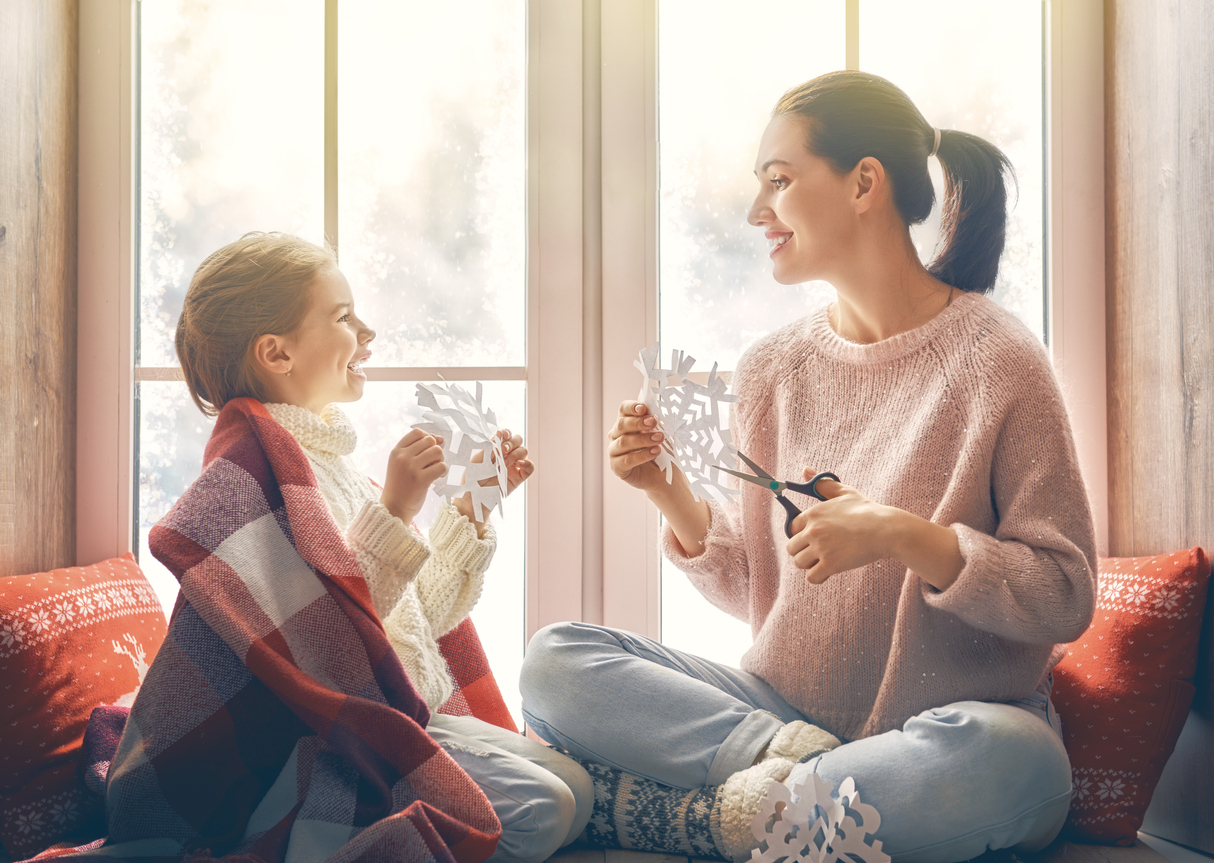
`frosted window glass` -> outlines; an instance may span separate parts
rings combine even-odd
[[[213,251],[250,230],[281,230],[320,243],[323,238],[323,142],[324,0],[212,0],[205,4],[178,0],[138,3],[140,18],[139,233],[140,365],[175,366],[173,335],[186,288],[197,265]]]
[[[156,592],[167,614],[171,612],[178,593],[178,583],[171,573],[152,556],[148,549],[148,533],[201,473],[204,450],[215,421],[203,415],[193,403],[184,383],[171,381],[144,381],[137,385],[136,407],[138,418],[137,452],[139,463],[138,503],[137,508],[140,543],[139,563]]]
[[[341,5],[339,29],[339,248],[343,270],[358,292],[361,311],[379,330],[374,364],[415,366],[522,365],[525,360],[525,170],[526,7],[524,0],[485,0],[474,7],[436,3],[382,4],[356,3]]]
[[[812,77],[844,66],[844,3],[832,0],[784,5],[776,17],[740,0],[660,0],[658,38],[660,335],[665,352],[674,347],[691,353],[705,372],[714,361],[731,370],[744,349],[759,337],[829,301],[834,292],[823,282],[784,286],[773,281],[764,232],[747,224],[747,213],[758,187],[753,172],[759,139],[781,94]],[[662,560],[662,639],[667,645],[734,666],[751,642],[750,627],[710,605],[672,564]]]
[[[929,123],[939,128],[961,130],[983,137],[1005,151],[1017,173],[1018,190],[1009,191],[1009,221],[1004,254],[993,298],[1014,313],[1040,338],[1044,333],[1043,204],[1042,6],[1039,0],[1019,0],[997,3],[976,3],[971,0],[940,0],[910,4],[900,0],[862,0],[860,7],[860,68],[891,80],[910,96]],[[928,221],[911,232],[922,258],[929,261],[935,249],[942,187],[938,162],[929,160],[937,191],[937,205]]]

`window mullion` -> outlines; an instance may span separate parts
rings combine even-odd
[[[527,430],[529,447],[540,469],[528,483],[526,559],[527,635],[550,622],[578,619],[582,616],[583,434],[583,349],[582,106],[582,5],[565,0],[532,0],[528,6],[528,203]]]
[[[635,397],[639,383],[633,365],[639,348],[653,343],[658,334],[657,267],[657,0],[615,0],[602,4],[602,296],[602,406],[604,422],[610,424],[622,399]],[[656,637],[660,635],[660,570],[657,549],[658,512],[643,496],[611,475],[605,459],[600,454],[603,482],[603,620],[605,624]]]

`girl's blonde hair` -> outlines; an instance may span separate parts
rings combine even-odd
[[[264,402],[269,395],[250,358],[253,342],[263,334],[290,334],[300,325],[308,307],[311,283],[321,271],[338,266],[332,248],[319,246],[292,235],[275,232],[251,232],[211,254],[194,272],[176,329],[175,348],[191,395],[200,411],[214,417],[230,399],[249,396]]]

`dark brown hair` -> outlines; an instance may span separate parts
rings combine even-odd
[[[272,232],[251,232],[211,254],[195,271],[186,295],[176,331],[176,350],[191,396],[204,415],[215,416],[229,400],[248,396],[265,402],[268,392],[250,360],[251,345],[263,334],[289,334],[299,326],[307,310],[311,283],[322,270],[338,265],[332,250],[287,234]]]
[[[776,105],[772,115],[794,115],[805,119],[808,151],[830,162],[838,172],[849,172],[863,157],[873,157],[882,163],[891,183],[895,207],[908,226],[926,220],[936,199],[926,164],[935,142],[935,131],[903,91],[879,76],[857,71],[839,71],[820,76],[787,92]],[[944,184],[939,251],[927,269],[934,277],[961,290],[988,293],[994,286],[1005,241],[1007,196],[1004,177],[1014,175],[1009,161],[998,148],[974,134],[942,129],[936,154],[943,168]]]

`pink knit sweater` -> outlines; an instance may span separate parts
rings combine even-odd
[[[769,491],[747,483],[733,505],[710,504],[711,522],[703,554],[689,559],[668,528],[663,549],[713,604],[751,624],[754,641],[741,667],[765,679],[795,708],[840,737],[857,739],[900,727],[906,719],[926,709],[964,700],[1007,701],[1030,693],[1092,619],[1095,596],[1095,543],[1091,514],[1064,405],[1048,357],[1038,340],[1010,314],[980,295],[961,294],[939,315],[920,328],[868,346],[848,342],[833,331],[823,309],[760,340],[741,358],[733,386],[741,398],[731,422],[737,447],[779,479],[801,480],[803,467],[832,471],[874,501],[899,507],[956,530],[965,566],[955,584],[939,592],[895,560],[882,560],[811,586],[785,551],[784,514]],[[801,508],[815,502],[792,493]]]

